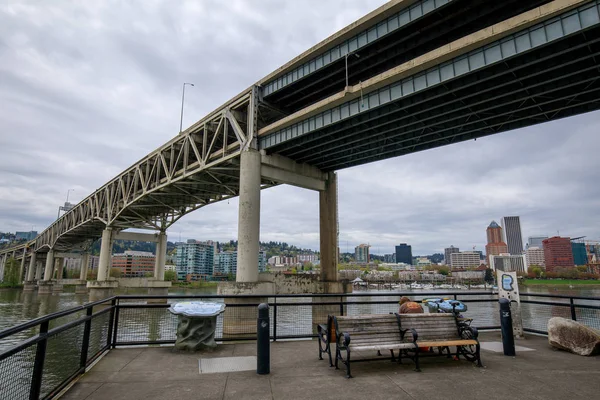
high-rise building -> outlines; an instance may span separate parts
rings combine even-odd
[[[449,248],[445,248],[444,251],[444,263],[447,265],[451,265],[451,254],[458,253],[460,252],[459,248],[455,247],[452,244]]]
[[[176,265],[177,269],[178,280],[201,280],[213,275],[214,263],[214,245],[189,239],[186,243],[180,243],[177,247]]]
[[[360,244],[359,246],[355,247],[355,261],[358,263],[369,263],[370,259],[370,256],[369,251],[370,245],[366,244]]]
[[[545,269],[545,259],[544,252],[543,248],[539,247],[528,247],[526,251],[526,258],[527,270],[529,273],[529,269],[534,266],[538,266]]]
[[[542,249],[543,247],[543,240],[547,239],[549,237],[547,236],[542,235],[538,235],[536,236],[532,236],[528,237],[528,242],[527,247],[536,247]]]
[[[586,247],[586,251],[588,259],[588,264],[600,264],[600,242],[590,241],[585,242]]]
[[[572,268],[575,266],[574,262],[570,238],[555,236],[550,238],[543,240],[543,246],[545,258],[546,271],[551,272],[561,267]]]
[[[396,263],[396,254],[394,253],[390,254],[385,254],[384,257],[384,262],[387,263]]]
[[[237,251],[226,251],[215,254],[214,259],[214,275],[226,275],[231,274],[235,275],[237,272]],[[259,263],[258,267],[260,273],[266,271],[267,258],[265,251],[259,251]]]
[[[37,235],[37,231],[22,232],[18,231],[15,234],[15,240],[34,240]]]
[[[126,278],[137,277],[150,277],[154,275],[155,260],[155,256],[152,252],[134,251],[129,250],[119,254],[114,254],[112,257],[112,268],[118,268],[121,272],[121,276]]]
[[[487,240],[486,251],[487,263],[490,267],[490,257],[494,255],[499,255],[504,253],[508,253],[508,249],[506,243],[502,239],[502,228],[494,221],[492,221],[486,230]]]
[[[511,271],[522,272],[526,272],[526,258],[524,254],[518,255],[511,255],[507,253],[497,255],[493,255],[489,257],[490,261],[489,268],[495,271],[499,270],[507,272]]]
[[[480,264],[480,257],[479,253],[471,251],[464,251],[466,252],[450,253],[450,265],[452,269],[464,269],[472,267],[478,267]]]
[[[396,263],[404,263],[409,265],[413,265],[412,250],[411,246],[406,244],[407,243],[401,243],[400,245],[396,246],[395,245],[396,257]]]
[[[583,241],[573,241],[571,242],[574,264],[578,266],[586,265],[588,261],[586,246]]]
[[[509,216],[501,218],[501,224],[503,237],[503,241],[507,244],[509,254],[518,255],[523,254],[523,243],[521,231],[520,218],[519,216]]]

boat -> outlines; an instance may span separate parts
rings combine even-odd
[[[423,287],[423,286],[415,281],[416,282],[411,283],[410,288],[413,289],[422,289]]]

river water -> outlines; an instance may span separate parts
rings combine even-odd
[[[78,306],[88,302],[88,295],[75,294],[74,288],[66,287],[64,292],[51,295],[39,295],[35,292],[25,292],[19,289],[0,289],[0,330],[20,324],[44,315]],[[571,288],[567,286],[553,288],[538,286],[521,287],[521,293],[537,293],[576,296],[585,296],[600,297],[600,286],[582,286]],[[216,294],[216,287],[210,287],[199,289],[172,288],[169,292],[170,295],[191,295]],[[348,301],[389,300],[397,299],[397,295],[390,293],[390,297],[355,297]],[[487,312],[487,308],[493,304],[481,303],[482,307],[475,304],[471,307],[476,314]],[[148,292],[144,289],[129,289],[118,294],[137,294],[144,295]],[[349,310],[350,314],[354,312],[362,313],[369,312],[367,308],[361,306],[358,310]],[[385,291],[369,290],[365,292],[380,293],[386,293]],[[412,291],[415,297],[419,298],[419,291]],[[467,294],[468,289],[457,292]],[[410,290],[403,290],[403,292],[410,292]],[[301,301],[310,301],[308,298]],[[364,290],[357,293],[365,293]],[[550,299],[543,299],[544,302]]]

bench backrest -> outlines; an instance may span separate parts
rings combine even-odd
[[[349,333],[351,338],[351,345],[375,345],[379,343],[399,342],[401,339],[400,330],[396,316],[392,314],[369,314],[371,315],[351,316],[339,316],[333,317],[335,330],[339,333]]]
[[[401,328],[406,329],[412,328],[416,330],[418,335],[418,341],[439,340],[453,340],[460,339],[457,323],[454,315],[443,313],[433,313],[429,314],[400,314]],[[406,336],[412,336],[408,331]]]

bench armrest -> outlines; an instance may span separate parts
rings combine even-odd
[[[418,338],[418,335],[417,331],[413,328],[409,328],[407,329],[402,329],[400,333],[401,333],[401,340],[404,340],[404,335],[405,337],[406,332],[411,331],[413,337],[412,342],[415,344]]]
[[[337,341],[338,345],[341,344],[342,344],[344,348],[347,348],[349,345],[351,341],[350,334],[346,332],[340,332],[337,337]],[[343,337],[343,342],[342,340]]]

